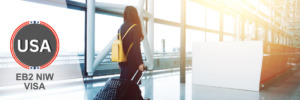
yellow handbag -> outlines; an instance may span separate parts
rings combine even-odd
[[[136,24],[133,24],[126,32],[123,37],[122,39],[121,37],[121,33],[119,32],[117,36],[117,40],[114,41],[112,45],[111,54],[111,61],[114,62],[126,62],[127,60],[127,56],[129,52],[132,47],[133,43],[131,43],[127,51],[126,55],[124,54],[122,41],[127,34]]]

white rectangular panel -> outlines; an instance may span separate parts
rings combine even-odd
[[[246,90],[259,91],[259,85],[261,72],[263,52],[263,41],[242,41],[244,42],[238,41],[240,42],[210,42],[206,43],[202,42],[197,42],[193,43],[193,55],[192,62],[193,70],[192,83],[195,84],[210,86],[229,88],[240,89]]]

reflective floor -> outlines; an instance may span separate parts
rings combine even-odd
[[[196,85],[191,85],[192,79],[192,75],[191,71],[187,71],[186,78],[186,83],[182,85],[179,81],[179,72],[175,71],[161,74],[150,74],[145,76],[142,80],[142,84],[140,87],[143,96],[151,99],[152,100],[300,100],[300,68],[293,71],[293,72],[280,79],[272,84],[264,88],[259,92],[233,89],[213,87]],[[84,84],[82,83],[82,79],[76,79],[72,80],[67,80],[59,82],[47,83],[48,88],[49,86],[49,91],[26,91],[18,89],[18,87],[10,86],[12,87],[0,87],[0,100],[16,99],[21,100],[27,99],[30,100],[68,100],[84,100],[82,99],[92,100],[98,92],[105,84],[105,80],[101,81],[88,82]],[[20,86],[21,88],[24,86]],[[116,77],[117,75],[113,76]]]
[[[191,71],[187,71],[186,78],[186,82],[187,83],[183,84],[179,82],[179,72],[172,72],[161,74],[151,75],[145,76],[145,78],[140,86],[141,91],[143,96],[151,99],[152,100],[300,100],[300,69],[295,69],[293,72],[287,75],[276,81],[270,85],[264,88],[260,92],[232,89],[215,87],[196,85],[192,85]],[[105,83],[103,82],[97,82],[93,83],[86,83],[86,89],[87,99],[91,100],[101,88]]]

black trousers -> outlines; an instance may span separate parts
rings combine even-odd
[[[138,69],[128,68],[127,69],[127,65],[125,68],[121,68],[121,72],[120,79],[124,79],[131,80],[133,76],[136,72]],[[142,97],[140,88],[136,85],[137,87],[138,88],[132,91],[129,90],[124,98],[126,98],[123,100],[131,100],[129,99],[125,99],[128,98],[132,98],[133,96],[137,96],[136,100],[143,100],[143,97]],[[138,72],[134,79],[133,80],[134,83],[136,84],[139,79],[140,79],[142,72],[138,71]],[[138,83],[141,84],[141,81]],[[139,93],[140,94],[135,94],[135,93]]]

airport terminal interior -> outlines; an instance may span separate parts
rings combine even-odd
[[[123,22],[123,13],[126,6],[134,6],[138,11],[142,26],[142,30],[145,37],[141,44],[141,50],[144,63],[148,68],[144,73],[140,87],[143,97],[152,100],[300,100],[300,6],[300,0],[34,0],[12,1],[8,0],[6,4],[2,4],[1,9],[10,9],[0,11],[8,15],[4,15],[0,20],[2,22],[11,17],[19,20],[18,15],[11,12],[17,12],[22,15],[34,18],[51,16],[46,20],[52,25],[59,35],[61,46],[59,53],[53,65],[62,68],[56,72],[61,72],[59,80],[47,83],[47,85],[52,88],[48,91],[25,91],[19,89],[25,87],[14,84],[14,82],[4,82],[0,80],[0,100],[15,99],[21,99],[40,100],[49,99],[54,100],[59,99],[80,99],[93,100],[99,91],[105,86],[105,82],[111,78],[119,78],[120,74],[118,63],[111,61],[111,48],[112,42],[116,39],[116,35]],[[0,57],[0,74],[19,67],[12,58],[7,44],[1,48]],[[9,41],[11,34],[1,34],[0,41]],[[32,11],[32,13],[27,13],[24,11]]]

